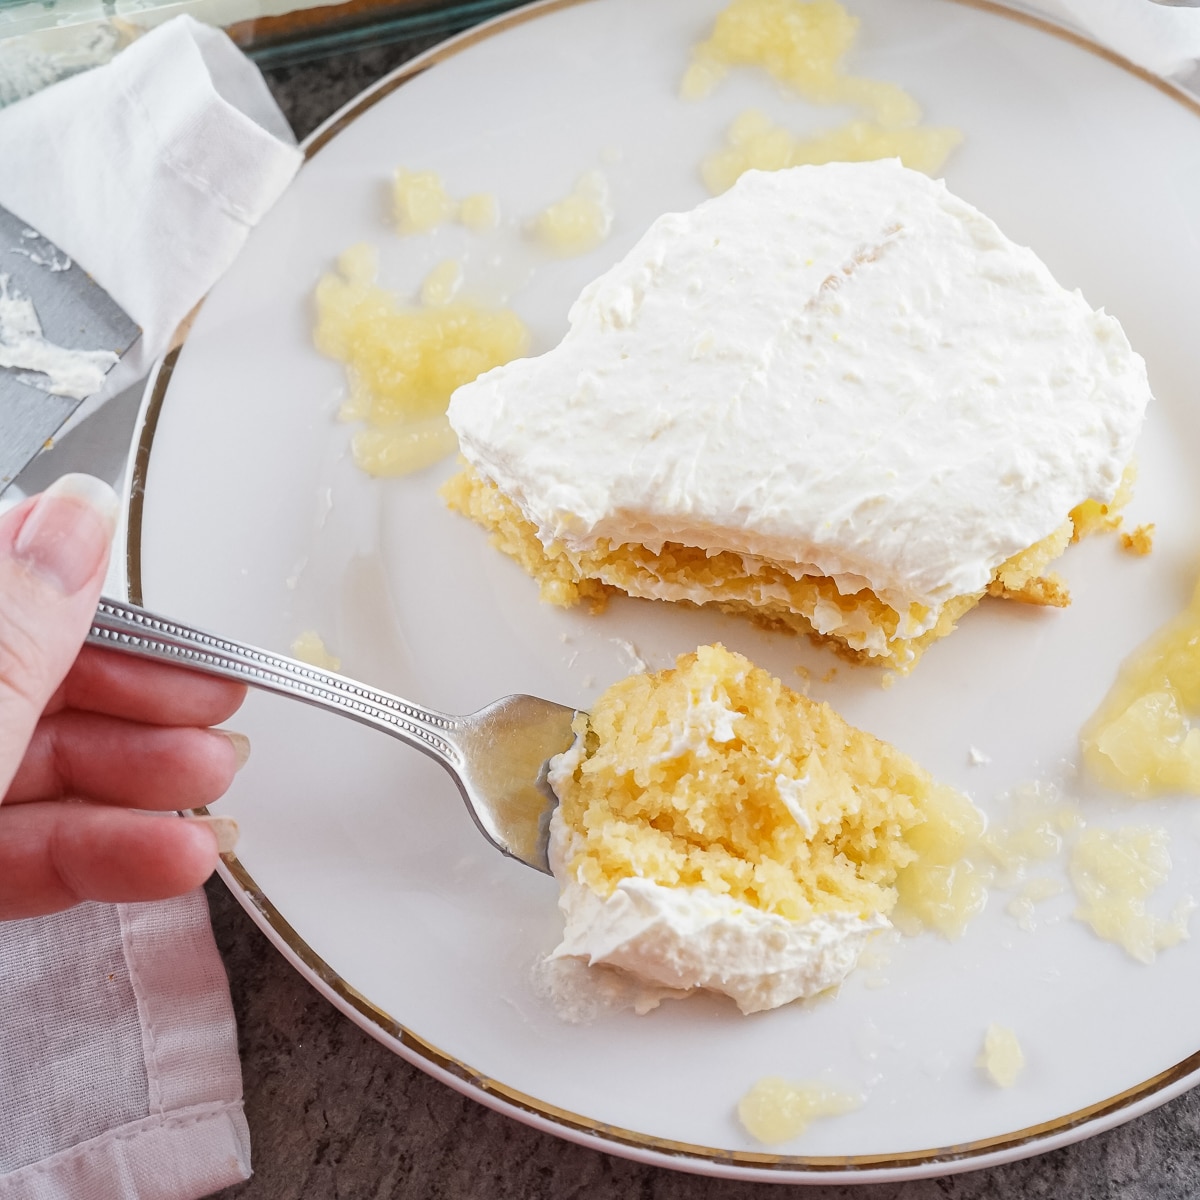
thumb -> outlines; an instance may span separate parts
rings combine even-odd
[[[72,665],[90,625],[103,582],[118,510],[116,495],[106,483],[87,475],[64,475],[45,492],[25,502],[0,518],[0,799],[6,793],[44,709]]]

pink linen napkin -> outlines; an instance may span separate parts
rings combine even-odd
[[[213,942],[205,896],[199,892],[164,904],[87,905],[46,918],[14,922],[0,928],[0,1179],[0,1200],[122,1200],[193,1200],[249,1177],[250,1153],[233,1016],[224,969]]]

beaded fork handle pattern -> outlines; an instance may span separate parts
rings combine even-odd
[[[458,773],[464,758],[454,739],[459,720],[293,659],[171,621],[139,607],[102,596],[86,641],[92,644],[105,646],[141,657],[173,663],[291,697],[340,714],[398,737]]]

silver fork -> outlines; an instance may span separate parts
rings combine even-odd
[[[548,874],[548,821],[557,802],[546,780],[547,760],[571,746],[575,709],[528,695],[509,695],[467,716],[445,715],[316,667],[164,618],[134,605],[102,597],[86,641],[138,656],[169,662],[288,696],[339,714],[389,734],[430,756],[448,771],[456,783],[479,830],[499,851]]]

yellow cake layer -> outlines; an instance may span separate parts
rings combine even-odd
[[[757,559],[750,574],[743,555],[667,543],[658,554],[637,543],[614,546],[602,540],[595,549],[576,554],[558,542],[544,547],[535,528],[512,501],[468,465],[442,488],[447,503],[491,532],[493,545],[512,557],[538,582],[542,601],[567,607],[586,600],[595,608],[602,607],[613,591],[647,597],[664,585],[700,591],[707,602],[725,611],[750,616],[761,624],[782,627],[830,641],[848,655],[905,671],[911,668],[928,645],[952,631],[958,620],[986,594],[1038,604],[1064,606],[1070,602],[1066,588],[1056,577],[1043,575],[1046,566],[1063,552],[1075,532],[1070,518],[1051,535],[1001,564],[985,590],[949,599],[934,626],[912,637],[907,631],[924,625],[928,610],[917,604],[903,615],[868,589],[844,596],[831,578],[817,575],[792,576],[783,565]],[[829,627],[831,605],[861,633],[844,636],[822,635],[815,626]],[[868,648],[867,638],[885,643],[886,649]]]
[[[982,817],[964,796],[936,782],[913,760],[885,742],[852,727],[829,707],[797,694],[743,657],[716,644],[680,657],[674,670],[628,677],[604,692],[588,716],[577,718],[577,733],[585,738],[585,756],[564,785],[556,781],[562,819],[575,836],[568,871],[595,892],[608,896],[625,877],[645,878],[667,887],[701,887],[793,921],[836,910],[865,916],[892,911],[900,894],[918,918],[953,932],[969,914],[955,893],[966,881],[955,877],[955,865],[983,830]]]

